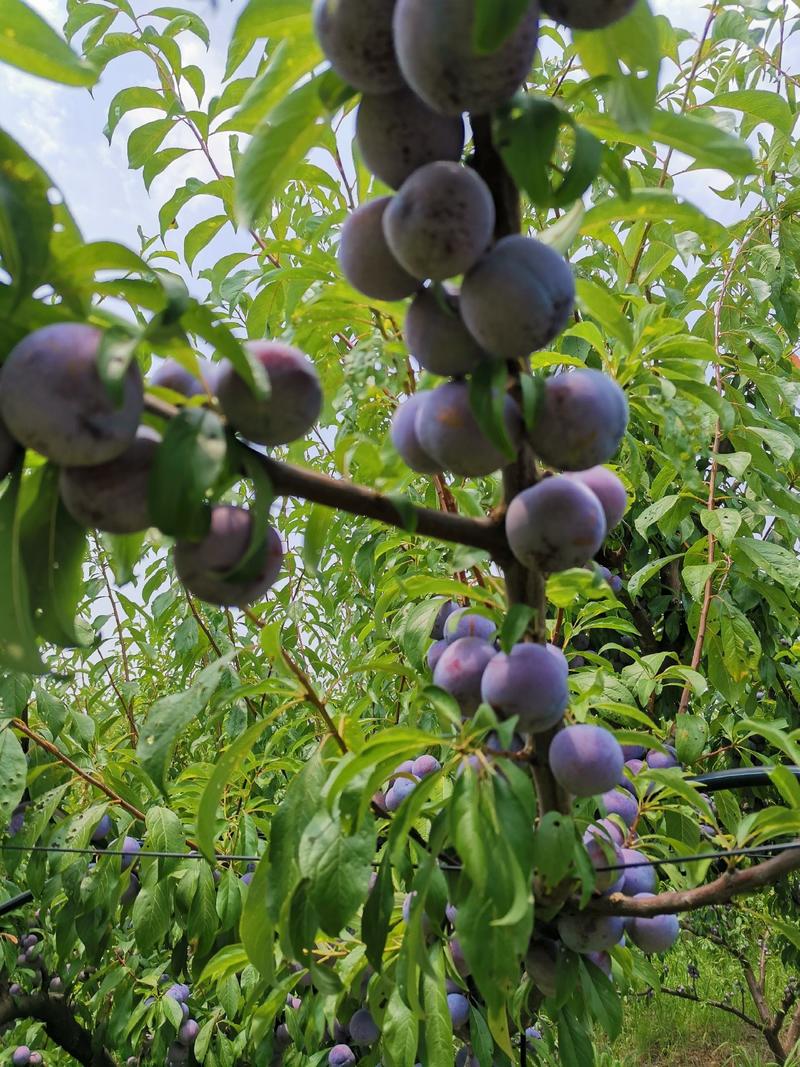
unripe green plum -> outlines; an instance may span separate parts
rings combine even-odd
[[[496,650],[488,642],[476,637],[463,637],[450,644],[437,663],[433,678],[435,684],[452,695],[460,707],[462,714],[466,717],[474,714],[481,702],[481,679],[486,666],[496,654]]]
[[[342,227],[338,257],[340,266],[347,281],[362,294],[372,299],[387,301],[396,301],[412,295],[419,287],[419,280],[407,272],[400,264],[389,249],[383,229],[383,218],[392,198],[382,197],[363,204],[350,215]]]
[[[563,475],[545,479],[515,496],[507,508],[505,527],[510,548],[519,561],[528,567],[535,566],[547,573],[551,573],[582,566],[598,551],[606,534],[605,516],[597,497],[581,484]]]
[[[107,462],[121,454],[133,441],[143,408],[143,391],[141,375],[137,363],[131,363],[124,376],[122,404],[117,406],[100,378],[97,357],[103,335],[99,329],[83,324],[61,323],[41,328],[30,334],[12,349],[0,373],[0,413],[11,435],[23,445],[64,466],[89,466]]]
[[[509,653],[498,653],[487,666],[482,677],[481,687],[482,701],[491,705],[502,718],[519,717],[519,729],[526,733],[537,733],[552,728],[561,720],[569,700],[566,661],[562,664],[556,654],[559,650],[550,650],[543,644],[521,643],[514,646]]]
[[[471,335],[464,324],[459,311],[459,298],[456,292],[443,286],[430,286],[420,290],[411,302],[405,320],[405,339],[410,353],[424,369],[443,377],[460,376],[473,372],[481,363],[491,358]]]
[[[625,920],[621,917],[599,915],[591,912],[571,913],[562,912],[557,921],[558,932],[561,939],[567,947],[576,952],[587,953],[607,950],[617,944],[625,931]]]
[[[205,395],[206,391],[203,382],[194,376],[176,360],[167,359],[150,375],[150,384],[156,387],[167,389],[189,398],[200,395]],[[210,369],[203,373],[209,373]]]
[[[460,300],[461,313],[467,328],[483,348],[498,358],[509,360],[520,359],[552,342],[567,325],[574,307],[575,285],[571,267],[559,253],[533,238],[513,235],[500,239],[463,278]]]
[[[550,768],[559,785],[576,796],[583,797],[604,793],[615,786],[622,773],[624,762],[621,748],[615,737],[605,728],[590,724],[579,724],[570,726],[556,734],[551,743],[548,756]]]
[[[538,37],[538,2],[530,0],[516,28],[493,52],[478,52],[474,46],[473,33],[477,0],[397,0],[394,18],[395,46],[399,65],[405,79],[414,91],[433,108],[443,114],[456,115],[468,111],[474,114],[486,114],[506,103],[523,83],[528,75],[536,50]]]
[[[424,450],[446,470],[464,477],[478,477],[487,475],[509,462],[506,456],[485,436],[470,406],[468,385],[463,382],[449,382],[441,385],[431,392],[425,406],[418,415],[416,425],[417,435]],[[513,444],[518,445],[522,431],[522,418],[518,406],[510,396],[504,398],[504,414],[507,433]]]
[[[606,524],[609,531],[616,527],[621,520],[627,508],[627,493],[622,482],[613,472],[602,466],[598,465],[585,470],[576,472],[570,475],[593,492],[600,502],[606,518]],[[607,578],[613,589],[615,575],[611,575]]]
[[[530,978],[542,994],[546,997],[553,997],[556,992],[556,974],[557,968],[558,946],[556,942],[546,938],[537,938],[531,942],[525,958],[525,968]]]
[[[315,0],[313,10],[314,29],[325,56],[339,75],[353,87],[364,92],[383,93],[399,88],[403,85],[403,78],[398,67],[393,43],[392,22],[395,0]]]
[[[62,467],[59,478],[59,491],[65,506],[74,519],[83,526],[114,534],[131,534],[145,530],[152,525],[148,494],[149,479],[160,443],[159,436],[142,427],[133,441],[120,455],[107,462],[89,467]]]
[[[390,251],[405,270],[418,279],[443,280],[463,273],[471,268],[488,247],[494,230],[495,216],[494,202],[488,186],[474,170],[453,162],[438,161],[417,169],[403,184],[388,206],[383,217],[384,234]]]
[[[370,1046],[375,1044],[380,1038],[381,1031],[368,1009],[362,1008],[354,1013],[349,1022],[348,1027],[351,1039],[357,1046]]]
[[[627,15],[635,7],[636,0],[540,0],[542,11],[556,21],[576,30],[596,30],[605,28]]]
[[[530,438],[532,447],[545,463],[564,471],[583,471],[609,461],[618,451],[628,423],[628,404],[624,392],[611,378],[599,371],[584,369],[551,376],[545,383],[544,396]]]
[[[627,935],[634,944],[647,954],[662,953],[668,951],[676,942],[680,933],[679,921],[676,915],[664,914],[647,918],[641,917],[630,917],[627,922]],[[645,892],[637,894],[634,899],[651,898],[653,894]]]
[[[231,580],[226,575],[240,564],[250,545],[253,519],[249,511],[232,505],[218,505],[212,509],[210,529],[200,542],[178,541],[174,549],[174,563],[179,578],[189,591],[204,601],[221,606],[245,607],[262,597],[276,580],[282,563],[283,551],[279,536],[272,527],[268,527],[264,544],[260,551],[260,568],[254,577]]]
[[[635,896],[654,892],[657,884],[657,876],[655,866],[632,866],[638,863],[645,863],[647,859],[641,852],[625,847],[622,851],[623,862],[628,866],[625,871],[622,892],[627,896]]]
[[[8,430],[4,422],[0,418],[0,480],[5,479],[15,466],[22,454],[23,450],[19,443],[14,439]]]
[[[356,137],[364,163],[373,174],[392,188],[398,189],[416,169],[438,160],[460,161],[466,136],[462,116],[444,116],[432,110],[417,96],[406,87],[394,92],[364,95],[358,109],[356,123]]]
[[[425,405],[431,393],[419,392],[411,395],[397,408],[392,419],[390,435],[394,447],[405,463],[411,470],[421,473],[441,473],[441,466],[423,448],[419,441],[416,428],[416,421],[418,413]]]
[[[272,341],[252,341],[247,344],[249,352],[263,367],[269,379],[270,393],[266,399],[258,399],[232,365],[226,361],[221,365],[217,381],[217,394],[226,417],[233,427],[250,440],[271,446],[287,444],[307,434],[317,421],[322,407],[322,390],[316,368],[307,356],[288,344]]]

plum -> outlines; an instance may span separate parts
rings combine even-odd
[[[252,341],[247,343],[248,352],[266,370],[271,392],[267,399],[258,399],[230,362],[223,361],[217,379],[217,392],[222,410],[232,426],[250,440],[271,446],[283,445],[305,436],[316,423],[322,407],[322,390],[316,369],[308,357],[291,345],[275,341]]]
[[[612,971],[611,959],[607,952],[591,952],[584,954],[584,958],[598,968],[610,979]]]
[[[559,936],[566,946],[576,952],[583,953],[603,951],[617,945],[625,930],[625,919],[617,916],[604,916],[589,912],[574,913],[570,912],[562,912],[558,918],[557,924]]]
[[[125,836],[121,846],[121,868],[123,871],[131,867],[141,849],[141,843],[136,839],[129,836]]]
[[[403,184],[388,206],[383,216],[384,234],[390,251],[405,270],[418,279],[443,280],[463,273],[473,266],[489,245],[494,230],[495,218],[494,202],[488,186],[474,170],[449,161],[436,161],[415,171]]]
[[[618,788],[614,788],[603,793],[600,799],[608,815],[617,814],[628,827],[632,826],[638,816],[638,804],[629,791],[624,791]]]
[[[655,890],[657,882],[656,869],[652,866],[631,866],[625,870],[622,892],[628,896],[651,893]],[[623,862],[627,864],[644,863],[647,858],[639,851],[625,847],[622,851]]]
[[[602,466],[598,465],[586,470],[575,472],[569,476],[579,481],[594,493],[597,497],[605,514],[607,527],[609,531],[618,525],[622,518],[627,507],[627,494],[623,483],[613,472]],[[613,585],[614,576],[609,572],[607,580]]]
[[[372,1046],[379,1040],[381,1031],[367,1008],[361,1008],[354,1013],[350,1020],[348,1028],[352,1041],[359,1046]]]
[[[27,803],[22,803],[14,808],[8,823],[7,832],[12,837],[21,832],[24,826],[25,814],[27,807]]]
[[[191,994],[189,985],[184,983],[173,983],[166,991],[164,995],[181,1003],[187,1002]]]
[[[444,116],[432,110],[415,94],[406,87],[393,92],[364,95],[358,109],[356,121],[356,138],[364,163],[373,174],[395,190],[416,170],[430,163],[441,160],[457,161],[461,158],[465,136],[464,122],[461,116]]]
[[[410,296],[419,288],[419,280],[407,272],[394,257],[386,241],[383,228],[383,218],[392,197],[381,197],[363,204],[350,215],[342,228],[339,249],[339,265],[347,281],[362,294],[372,299],[394,301]]]
[[[49,992],[58,994],[62,993],[64,989],[64,983],[60,976],[56,975],[49,981]]]
[[[543,397],[530,438],[533,449],[546,464],[564,471],[583,471],[609,461],[618,451],[628,423],[628,404],[624,391],[608,376],[597,370],[581,369],[553,375],[546,380]]]
[[[23,990],[21,986],[17,983],[12,983],[9,987],[9,994],[13,997],[23,995]]]
[[[417,417],[416,430],[422,447],[446,470],[464,477],[481,477],[487,475],[509,462],[501,450],[485,436],[470,406],[469,388],[465,382],[449,382],[439,386],[430,393],[428,401]],[[504,419],[507,433],[513,445],[517,446],[521,437],[522,419],[519,407],[509,395],[504,398]]]
[[[424,473],[441,473],[441,465],[429,455],[420,444],[416,428],[416,418],[426,404],[432,393],[426,392],[416,392],[397,408],[393,416],[390,431],[390,436],[395,449],[408,467],[415,472]]]
[[[328,1055],[328,1061],[329,1067],[349,1067],[356,1063],[356,1056],[347,1044],[336,1044],[330,1051]]]
[[[392,21],[394,10],[394,0],[315,0],[313,8],[314,29],[323,52],[333,68],[345,81],[362,92],[377,93],[389,92],[403,86],[403,78],[398,66],[393,41]]]
[[[410,304],[405,321],[405,339],[410,352],[423,368],[439,376],[461,376],[472,372],[483,362],[490,358],[468,331],[460,314],[458,293],[448,286],[431,285],[420,290]]]
[[[627,934],[631,941],[638,947],[647,954],[662,953],[670,949],[678,939],[680,931],[679,921],[676,915],[664,914],[648,918],[640,917],[632,917],[627,920]],[[635,899],[652,898],[653,893],[644,892],[636,894]]]
[[[524,566],[537,568],[550,573],[583,566],[600,548],[606,534],[606,523],[601,505],[592,492],[579,483],[564,476],[554,476],[543,480],[514,497],[507,509],[505,527],[511,551]]]
[[[621,745],[625,761],[636,760],[640,761],[643,760],[647,751],[646,747],[642,745],[632,744],[627,745]]]
[[[596,30],[605,28],[629,14],[637,0],[540,0],[541,11],[556,21],[572,29],[581,30]]]
[[[560,647],[548,641],[544,646],[548,654],[552,656],[559,669],[563,674],[565,678],[568,677],[570,665]]]
[[[16,1048],[12,1054],[11,1061],[13,1067],[26,1067],[26,1065],[30,1063],[31,1051],[28,1046],[23,1045]]]
[[[560,254],[533,238],[511,235],[501,239],[478,262],[463,280],[460,296],[460,308],[465,325],[482,347],[499,359],[513,360],[522,358],[552,342],[568,323],[574,307],[575,285],[571,268]]]
[[[206,394],[204,383],[188,371],[184,366],[174,359],[167,359],[159,365],[150,378],[150,383],[156,387],[170,390],[189,398]],[[206,374],[211,377],[210,368],[206,368],[202,373]]]
[[[554,653],[563,657],[558,649],[552,650],[542,644],[522,643],[514,646],[508,654],[500,652],[489,662],[482,676],[481,693],[483,702],[488,703],[503,718],[519,715],[519,729],[526,733],[538,733],[554,727],[561,719],[568,704],[567,671]]]
[[[471,968],[464,954],[460,941],[455,937],[450,939],[449,945],[451,956],[455,970],[463,978],[468,977],[471,972]]]
[[[668,769],[674,767],[679,766],[679,762],[677,758],[676,750],[671,745],[664,745],[668,752],[663,752],[656,749],[652,749],[647,752],[646,759],[647,765],[653,769]]]
[[[397,59],[403,75],[413,90],[435,110],[445,115],[457,115],[467,111],[478,115],[491,112],[509,100],[526,79],[536,50],[538,37],[538,2],[532,0],[527,4],[515,29],[496,49],[488,52],[478,51],[474,45],[473,34],[476,0],[397,0],[394,16],[394,34]]]
[[[427,662],[429,669],[433,672],[442,655],[448,646],[448,642],[444,640],[438,640],[431,645],[427,653]]]
[[[407,924],[411,921],[411,914],[414,903],[418,895],[416,890],[406,894],[402,906],[402,914],[404,922]],[[423,911],[421,919],[421,924],[423,935],[427,938],[433,931],[433,925],[429,916]]]
[[[190,1063],[190,1050],[179,1042],[175,1041],[169,1047],[167,1052],[166,1063],[167,1067],[182,1067]]]
[[[113,829],[113,824],[109,814],[105,813],[101,818],[95,827],[91,835],[90,840],[93,844],[98,844],[105,841]]]
[[[233,579],[225,576],[243,560],[250,544],[253,520],[250,511],[233,505],[218,505],[212,508],[209,533],[199,542],[179,541],[174,546],[174,563],[179,578],[189,591],[204,601],[222,606],[246,606],[261,598],[277,579],[283,558],[283,550],[279,536],[272,527],[268,527],[264,543],[259,552],[260,567],[255,576]]]
[[[624,879],[624,872],[613,870],[599,870],[599,868],[621,864],[623,860],[621,851],[617,845],[609,842],[599,835],[591,835],[584,843],[590,861],[596,872],[595,885],[595,891],[602,893],[611,893],[621,889]]]
[[[409,779],[403,778],[399,778],[390,786],[385,795],[385,807],[388,812],[393,812],[397,810],[405,799],[412,793],[415,787],[416,783]]]
[[[458,608],[449,615],[444,625],[444,638],[449,644],[462,637],[479,637],[486,641],[490,641],[494,638],[497,628],[493,621],[484,616],[470,612],[469,608]]]
[[[444,627],[448,616],[458,609],[458,605],[455,601],[447,600],[441,606],[438,611],[431,629],[430,636],[432,639],[437,641],[444,638]]]
[[[433,678],[434,684],[451,694],[458,703],[463,716],[468,717],[474,714],[481,702],[481,678],[486,667],[497,653],[491,644],[477,637],[464,637],[453,642],[442,655],[436,666]]]
[[[428,754],[423,754],[413,761],[412,773],[419,779],[426,777],[436,772],[441,769],[441,764],[436,758]]]
[[[395,769],[392,775],[393,779],[400,775],[409,775],[413,774],[413,767],[414,761],[409,759],[400,763]]]
[[[132,361],[122,380],[122,403],[117,405],[99,376],[97,358],[103,334],[99,329],[83,324],[62,323],[35,330],[15,346],[7,357],[0,374],[0,414],[12,436],[23,445],[64,466],[89,466],[106,462],[121,454],[133,442],[143,408],[142,378],[137,364]]]
[[[141,888],[138,876],[135,872],[131,872],[127,886],[120,896],[120,903],[124,906],[132,905],[139,893]]]
[[[13,470],[22,454],[23,450],[20,445],[11,435],[2,419],[0,419],[0,480],[5,479]]]
[[[559,785],[575,795],[581,797],[604,793],[618,783],[624,763],[620,746],[612,734],[603,727],[589,724],[579,724],[570,726],[556,734],[551,743],[548,756],[550,768]]]
[[[467,997],[460,993],[456,992],[447,994],[447,1002],[452,1024],[454,1029],[458,1030],[466,1026],[469,1020],[470,1014],[470,1005]]]
[[[200,1031],[200,1027],[196,1020],[189,1018],[181,1026],[178,1033],[178,1041],[184,1046],[189,1047],[193,1045]]]
[[[528,1027],[524,1030],[526,1041],[533,1042],[542,1040],[542,1036],[541,1031],[534,1027]]]
[[[36,1051],[31,1051],[30,1057],[28,1061],[29,1067],[40,1067],[44,1063],[42,1054]]]
[[[59,477],[59,491],[65,506],[76,522],[88,528],[115,534],[131,534],[145,530],[152,525],[148,493],[149,480],[161,439],[146,428],[141,428],[131,444],[121,454],[106,462],[89,467],[79,466],[62,468]]]
[[[530,943],[525,959],[525,968],[530,978],[542,994],[546,997],[553,997],[556,992],[556,979],[558,948],[557,942],[547,938],[537,938]]]

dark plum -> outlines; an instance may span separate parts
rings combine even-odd
[[[348,1045],[342,1044],[338,1044],[331,1049],[328,1055],[328,1061],[329,1067],[350,1067],[356,1063],[356,1057],[352,1050]]]
[[[510,548],[519,561],[528,567],[535,566],[546,572],[551,573],[582,566],[599,550],[606,533],[605,516],[598,500],[591,491],[572,479],[561,475],[546,479],[523,491],[513,498],[507,510],[505,525]]]
[[[468,331],[460,314],[458,294],[448,287],[432,285],[421,289],[410,304],[405,321],[405,339],[411,354],[423,368],[441,377],[461,376],[472,372],[483,362],[490,358]]]
[[[129,836],[125,836],[120,849],[123,854],[121,857],[121,868],[123,871],[132,866],[141,850],[141,843],[136,839]]]
[[[2,419],[0,419],[0,480],[4,479],[14,468],[22,454],[23,450],[19,443],[11,435]]]
[[[497,358],[510,360],[523,358],[553,341],[568,323],[574,307],[575,285],[571,268],[560,254],[533,238],[512,235],[500,239],[466,275],[461,286],[460,306],[463,319],[468,329],[481,346]]]
[[[273,584],[278,576],[283,558],[283,550],[279,536],[272,527],[268,527],[264,545],[259,551],[260,567],[255,576],[233,580],[225,576],[242,561],[250,545],[253,520],[249,511],[232,505],[217,505],[212,509],[210,529],[200,542],[178,541],[174,548],[174,563],[179,578],[189,591],[204,601],[222,606],[247,606],[262,597]]]
[[[643,745],[632,744],[630,745],[622,745],[623,754],[626,761],[633,760],[641,760],[645,757],[647,750]]]
[[[438,611],[431,629],[430,636],[433,640],[437,641],[444,638],[444,627],[448,616],[458,609],[458,605],[455,601],[447,600],[441,606]]]
[[[467,608],[458,608],[449,615],[444,626],[444,638],[449,644],[462,637],[479,637],[486,641],[490,641],[494,638],[497,628],[493,621],[484,616],[473,613]]]
[[[540,644],[521,643],[514,646],[508,654],[500,652],[488,664],[482,677],[481,692],[483,702],[488,703],[503,719],[519,715],[519,730],[526,733],[538,733],[554,727],[561,719],[568,704],[567,664],[560,650]]]
[[[90,841],[94,844],[98,844],[105,841],[113,829],[113,824],[110,815],[106,813],[101,817],[91,835]]]
[[[196,377],[177,361],[173,359],[167,359],[157,367],[150,377],[150,384],[156,387],[167,389],[189,398],[207,394],[204,382]],[[201,371],[205,380],[210,380],[212,376],[210,367],[206,366]]]
[[[648,918],[638,917],[629,918],[627,922],[627,935],[634,944],[647,954],[663,953],[669,950],[676,942],[680,933],[679,921],[676,915],[663,914]],[[651,893],[644,892],[637,894],[635,899],[648,898],[652,897]]]
[[[471,972],[471,968],[464,954],[460,941],[454,937],[449,942],[450,951],[454,967],[457,973],[463,978],[468,977]]]
[[[30,1063],[31,1051],[29,1047],[23,1045],[16,1048],[12,1054],[11,1061],[13,1067],[25,1067]]]
[[[629,14],[635,5],[636,0],[540,0],[540,5],[543,13],[572,29],[592,31],[605,28]]]
[[[250,440],[271,446],[284,445],[304,436],[315,425],[322,407],[322,391],[316,368],[306,355],[290,345],[275,341],[252,341],[247,343],[248,352],[263,366],[269,379],[270,393],[266,399],[258,399],[230,362],[223,361],[217,379],[217,392],[222,409],[232,426]]]
[[[625,920],[621,917],[600,915],[589,912],[560,914],[557,924],[559,935],[566,946],[576,952],[583,953],[595,952],[607,950],[617,944],[625,932]]]
[[[381,1031],[368,1009],[362,1008],[354,1013],[350,1020],[348,1027],[351,1039],[357,1046],[372,1046],[379,1040]]]
[[[543,399],[530,438],[533,449],[545,463],[562,471],[582,471],[610,461],[618,450],[628,423],[628,404],[624,391],[608,376],[597,370],[581,369],[553,375],[546,380]]]
[[[313,8],[314,30],[324,53],[334,70],[353,87],[364,92],[388,92],[401,87],[403,82],[395,54],[392,27],[394,0],[315,0]]]
[[[572,725],[556,734],[551,743],[548,757],[552,773],[562,787],[577,796],[590,796],[606,792],[617,784],[622,773],[624,763],[621,748],[612,734],[603,727],[587,724]]]
[[[390,429],[390,436],[395,449],[408,467],[417,473],[441,473],[441,466],[424,450],[419,441],[416,426],[417,416],[426,404],[431,394],[427,392],[417,392],[408,397],[396,410],[393,416]]]
[[[99,376],[97,357],[103,335],[99,329],[84,324],[62,323],[42,328],[30,334],[11,350],[0,373],[0,413],[11,435],[23,445],[64,466],[89,466],[106,462],[121,454],[133,442],[143,408],[143,387],[138,365],[132,362],[124,376],[122,402],[118,407]]]
[[[139,893],[141,887],[138,876],[135,872],[131,872],[128,883],[120,896],[120,903],[124,906],[132,905]]]
[[[435,669],[433,679],[435,684],[452,695],[457,702],[464,717],[474,714],[481,702],[481,679],[486,666],[496,654],[496,650],[487,642],[476,637],[463,637],[452,643],[440,658]]]
[[[453,162],[441,161],[428,164],[413,173],[403,184],[388,206],[383,217],[384,234],[390,251],[405,270],[418,279],[443,280],[463,273],[471,268],[488,247],[494,230],[495,216],[494,202],[488,186],[474,170]]]
[[[159,437],[146,428],[141,428],[133,441],[120,455],[104,463],[92,466],[63,467],[59,476],[59,491],[65,506],[76,522],[88,528],[115,534],[131,534],[145,530],[152,525],[148,493],[149,480],[160,442]]]
[[[585,470],[573,473],[569,476],[579,481],[594,493],[597,497],[605,514],[607,527],[609,531],[618,525],[627,509],[627,493],[622,482],[613,472],[602,466],[598,465]],[[613,584],[614,575],[610,575],[608,581]]]
[[[433,108],[443,114],[458,115],[466,111],[479,115],[489,113],[508,101],[527,78],[536,49],[538,37],[538,2],[530,0],[517,26],[495,51],[479,52],[474,46],[473,34],[476,0],[397,0],[394,17],[395,48],[400,69],[411,88]]]
[[[180,1003],[184,1003],[189,1000],[191,993],[189,985],[184,983],[173,983],[166,991],[164,995],[173,999]]]
[[[419,288],[419,280],[404,270],[390,250],[384,234],[383,219],[391,197],[381,197],[363,204],[350,215],[342,228],[339,250],[339,264],[347,281],[362,294],[372,299],[394,301],[410,296]]]
[[[196,1039],[200,1031],[200,1027],[196,1020],[189,1018],[181,1025],[178,1034],[178,1041],[183,1045],[187,1047],[193,1046]]]
[[[532,981],[545,997],[553,997],[556,992],[556,976],[558,952],[558,943],[544,937],[531,941],[525,960],[525,968]]]
[[[484,434],[470,406],[468,385],[463,382],[449,382],[439,386],[430,393],[428,401],[417,417],[416,430],[422,447],[446,470],[464,477],[481,477],[491,473],[507,463],[508,459]],[[522,418],[518,406],[510,396],[506,396],[504,403],[505,428],[513,445],[518,446],[522,430]]]
[[[387,811],[392,812],[396,811],[407,797],[413,792],[416,783],[406,778],[399,778],[390,786],[385,795],[385,807]]]
[[[438,160],[459,161],[464,147],[465,127],[461,116],[444,116],[432,110],[415,94],[406,87],[390,93],[368,94],[363,96],[357,112],[356,127],[356,138],[365,166],[379,179],[394,189],[398,189],[412,173],[421,167]]]
[[[635,896],[641,894],[653,893],[656,888],[657,880],[656,869],[652,866],[630,866],[625,870],[622,891],[626,896]],[[629,864],[644,863],[648,859],[641,852],[628,848],[622,848],[623,863]]]

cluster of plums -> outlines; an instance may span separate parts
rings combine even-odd
[[[11,1056],[11,1061],[12,1067],[40,1067],[44,1062],[42,1054],[36,1051],[32,1051],[26,1044],[15,1048]]]
[[[104,332],[90,325],[66,322],[39,329],[26,337],[11,351],[0,373],[0,459],[3,477],[15,467],[22,447],[36,451],[60,467],[59,489],[63,503],[74,519],[85,527],[115,534],[133,534],[152,527],[150,480],[161,445],[160,435],[141,423],[144,403],[144,385],[137,363],[131,363],[124,376],[122,401],[116,405],[101,378],[97,363]],[[150,384],[184,400],[215,394],[229,425],[249,441],[270,446],[284,445],[307,433],[318,419],[322,403],[322,389],[314,365],[299,350],[277,341],[248,342],[249,355],[262,366],[271,385],[268,399],[258,399],[228,360],[209,368],[204,384],[173,361],[164,362],[153,374]],[[211,505],[208,531],[200,541],[178,540],[173,551],[176,570],[183,584],[198,597],[213,604],[243,607],[261,598],[278,578],[284,552],[277,532],[270,526],[257,550],[250,555],[254,530],[251,512],[237,505]],[[247,573],[234,573],[247,556]]]

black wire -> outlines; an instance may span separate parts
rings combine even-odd
[[[791,843],[757,846],[684,856],[654,860],[645,860],[613,865],[599,866],[594,869],[604,872],[626,870],[631,868],[667,866],[700,861],[708,859],[712,860],[740,856],[752,856],[800,849],[800,841]]]
[[[103,856],[124,856],[130,858],[134,863],[137,858],[143,857],[187,859],[206,859],[200,852],[178,852],[147,850],[139,850],[135,852],[119,849],[101,849],[94,847],[79,848],[64,846],[57,846],[0,844],[0,851],[35,852],[46,852],[70,854],[85,854]],[[233,855],[214,853],[214,859],[218,861],[239,862],[250,862],[257,863],[261,857],[245,855]]]

